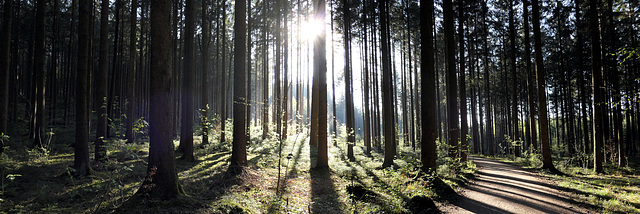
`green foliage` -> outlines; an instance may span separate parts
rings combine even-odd
[[[36,146],[35,148],[27,150],[29,158],[32,160],[37,161],[47,161],[51,153],[51,148],[55,134],[52,129],[50,131],[45,133],[47,139],[44,144]]]

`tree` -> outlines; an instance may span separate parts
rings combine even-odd
[[[195,20],[195,4],[194,0],[186,0],[185,16],[184,43],[184,49],[185,53],[184,58],[183,71],[182,102],[181,100],[182,108],[181,122],[180,143],[179,147],[182,151],[184,155],[180,158],[188,161],[194,161],[195,159],[193,155],[193,117],[194,110],[193,106],[195,90],[195,67],[194,44]]]
[[[353,154],[353,147],[355,143],[355,119],[354,114],[353,91],[352,83],[351,58],[351,38],[350,34],[351,22],[349,7],[349,0],[343,0],[343,14],[344,18],[343,23],[344,45],[345,52],[344,71],[345,84],[346,120],[346,124],[347,140],[348,150],[347,155],[350,161],[356,160]]]
[[[396,145],[394,132],[395,128],[393,113],[393,88],[392,79],[390,41],[389,35],[388,16],[387,17],[388,9],[388,3],[385,1],[379,1],[378,4],[380,24],[380,35],[381,37],[380,42],[382,58],[382,101],[383,123],[385,151],[383,164],[382,165],[383,168],[392,166],[396,151]]]
[[[75,156],[74,161],[74,167],[76,174],[82,176],[90,174],[88,140],[89,142],[89,111],[87,98],[88,80],[90,70],[89,63],[90,60],[89,55],[91,49],[90,24],[91,20],[92,2],[88,0],[81,0],[79,1],[78,48],[77,73],[76,82],[76,127],[74,151]]]
[[[229,170],[235,170],[246,165],[247,163],[246,146],[247,142],[246,129],[246,115],[247,103],[246,96],[247,92],[246,75],[246,69],[245,65],[246,59],[246,38],[247,34],[246,13],[246,1],[242,0],[235,2],[234,35],[234,89],[234,94],[233,113],[234,117],[233,124],[233,146],[230,166]]]
[[[313,67],[313,86],[311,123],[312,127],[311,134],[317,136],[311,136],[310,146],[311,168],[315,168],[319,169],[324,168],[328,168],[327,126],[327,92],[326,73],[327,69],[326,60],[326,23],[324,22],[326,14],[325,15],[326,1],[324,0],[313,0],[314,8],[314,20],[321,22],[320,30],[313,40],[314,44]]]
[[[96,76],[95,89],[97,98],[100,105],[99,105],[97,110],[96,139],[94,157],[96,161],[105,161],[106,151],[105,145],[107,136],[108,118],[108,93],[109,55],[108,40],[109,24],[108,20],[109,14],[109,0],[102,0],[101,3],[100,30],[99,51],[99,67]]]
[[[538,116],[540,136],[543,164],[542,168],[554,171],[556,170],[553,164],[551,154],[551,150],[549,142],[549,138],[548,121],[546,100],[545,73],[542,51],[542,47],[540,27],[540,13],[538,0],[533,0],[532,4],[534,40],[535,62],[536,78],[538,105]]]
[[[604,94],[604,90],[602,82],[602,61],[600,41],[599,19],[597,9],[597,0],[589,0],[589,10],[590,24],[589,26],[591,42],[591,52],[592,74],[593,109],[593,117],[594,165],[594,171],[597,173],[604,173],[603,164],[604,157],[603,150],[604,139],[603,130],[603,116],[604,112],[603,105],[605,105]]]
[[[203,69],[201,74],[202,88],[201,94],[202,104],[201,108],[202,118],[201,123],[202,129],[202,144],[208,144],[209,142],[208,135],[209,129],[209,120],[208,118],[209,110],[209,49],[211,32],[210,31],[210,25],[208,12],[209,12],[208,8],[209,2],[206,0],[202,0],[202,12],[201,16],[202,20],[202,65]]]
[[[33,87],[35,91],[35,98],[33,108],[33,147],[44,146],[45,114],[45,68],[46,40],[45,42],[46,34],[45,24],[46,18],[46,1],[42,0],[38,0],[36,4],[35,34],[34,45],[33,73],[35,76],[35,83]],[[81,93],[86,93],[86,91],[81,91]]]
[[[433,0],[420,0],[420,26],[421,32],[429,32],[421,34],[421,58],[422,56],[421,76],[422,94],[421,101],[422,105],[421,112],[422,116],[422,126],[421,159],[424,170],[436,171],[436,123],[435,104],[436,106],[435,81],[434,58],[432,33],[433,20],[432,20],[434,5]]]
[[[529,114],[528,112],[529,120],[528,125],[530,130],[529,135],[530,140],[533,151],[538,151],[537,138],[537,134],[535,122],[535,115],[536,115],[534,99],[534,88],[532,83],[533,81],[533,75],[531,71],[531,59],[530,55],[531,51],[530,44],[530,33],[528,17],[528,7],[529,5],[528,0],[523,0],[523,10],[524,40],[525,48],[524,52],[525,68],[527,76],[526,80],[527,94],[527,101],[529,109]]]
[[[171,0],[153,0],[151,4],[151,57],[149,121],[150,138],[147,174],[140,188],[136,194],[153,198],[164,199],[174,198],[185,193],[184,192],[178,180],[175,162],[174,145],[172,141],[171,125],[173,121],[172,114],[173,110],[171,90],[172,64],[171,44],[171,16],[166,15],[171,13]]]
[[[136,63],[137,51],[136,47],[137,35],[136,31],[137,15],[137,0],[131,0],[130,28],[129,55],[128,87],[127,102],[127,114],[126,135],[127,143],[133,143],[135,140],[135,134],[133,130],[134,123],[137,118],[135,110],[136,104],[136,71]]]
[[[9,106],[9,85],[11,57],[10,50],[11,52],[12,25],[13,19],[12,13],[14,0],[5,0],[4,3],[3,21],[2,28],[3,30],[0,36],[0,106],[0,133],[7,133],[7,122],[9,118],[8,112]],[[2,153],[4,145],[0,144],[0,153]]]
[[[459,52],[459,60],[460,68],[459,75],[460,81],[459,85],[460,89],[460,115],[462,115],[460,118],[461,126],[460,151],[461,161],[463,162],[467,160],[467,136],[468,132],[467,111],[466,85],[465,76],[466,76],[465,69],[464,30],[464,1],[458,0],[458,11],[459,15],[458,20],[458,25],[459,45],[460,43]]]
[[[518,126],[519,128],[518,117],[517,101],[518,85],[516,67],[516,41],[514,17],[515,10],[513,6],[515,0],[509,0],[509,27],[510,51],[510,62],[512,87],[511,96],[512,94],[511,101],[512,120],[513,132],[512,130],[513,136],[512,141],[519,141],[519,133]],[[515,156],[520,156],[520,147],[516,145],[514,147],[514,152]]]
[[[458,123],[457,92],[456,67],[455,60],[455,48],[453,8],[452,1],[450,0],[444,0],[443,2],[445,47],[446,69],[447,69],[446,78],[446,95],[448,127],[449,132],[447,141],[450,147],[449,152],[450,157],[454,159],[458,157],[458,142],[459,130]]]

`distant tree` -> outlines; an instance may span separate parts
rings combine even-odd
[[[165,199],[175,198],[179,195],[183,195],[184,192],[178,180],[175,162],[174,147],[171,129],[173,108],[171,90],[172,67],[171,40],[171,16],[167,15],[171,13],[171,0],[155,0],[151,2],[151,50],[150,97],[150,104],[149,127],[150,133],[149,154],[146,178],[144,180],[140,188],[136,194],[152,198]]]
[[[435,80],[434,57],[432,33],[433,23],[432,19],[434,7],[434,0],[420,0],[420,28],[421,32],[430,32],[421,34],[421,60],[422,64],[421,69],[421,77],[422,93],[421,100],[422,106],[421,110],[422,118],[422,126],[421,159],[424,169],[434,171],[436,170],[436,124],[437,126],[435,107],[436,103],[435,96],[436,98],[435,89],[436,85]]]
[[[247,103],[246,96],[247,92],[246,75],[246,69],[245,65],[246,59],[246,38],[247,34],[246,13],[246,1],[242,0],[235,2],[234,31],[234,95],[233,112],[234,116],[233,125],[233,144],[231,160],[229,170],[234,170],[236,171],[247,164],[246,143],[247,145],[246,126],[246,115]]]
[[[89,112],[87,91],[88,87],[90,67],[89,63],[90,61],[91,39],[90,34],[92,3],[90,0],[79,0],[78,49],[77,71],[76,82],[76,128],[74,150],[75,157],[74,164],[75,173],[82,176],[89,175],[91,171],[89,163],[89,150],[88,146],[89,136]]]
[[[538,0],[532,0],[532,10],[533,16],[532,16],[534,36],[535,65],[536,73],[536,79],[538,103],[538,115],[541,149],[542,151],[543,169],[556,170],[552,161],[551,150],[549,140],[549,134],[548,121],[546,95],[547,93],[545,85],[545,71],[542,52],[542,36],[540,30],[540,12]]]

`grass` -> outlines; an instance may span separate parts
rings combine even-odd
[[[594,173],[592,168],[584,162],[577,161],[577,158],[561,158],[553,163],[564,175],[558,175],[544,171],[538,170],[541,165],[540,156],[526,154],[525,157],[516,157],[510,156],[497,159],[525,167],[533,170],[537,170],[539,174],[552,180],[562,189],[573,194],[576,200],[585,204],[592,210],[605,213],[640,213],[640,172],[635,162],[630,161],[630,166],[622,167],[618,167],[605,162],[605,174]],[[582,157],[578,155],[575,157]]]
[[[220,145],[218,132],[212,136],[212,143],[201,146],[199,137],[195,137],[196,162],[176,160],[179,179],[187,195],[173,202],[149,204],[126,204],[127,200],[137,191],[145,175],[148,146],[148,142],[143,139],[135,144],[127,144],[122,140],[110,140],[107,145],[108,151],[108,161],[104,163],[92,163],[93,174],[86,177],[72,177],[73,148],[69,146],[74,133],[67,130],[58,130],[50,148],[43,150],[32,150],[25,145],[30,145],[24,137],[11,137],[10,146],[0,158],[0,166],[3,187],[0,193],[0,213],[145,213],[149,212],[170,213],[342,213],[407,213],[414,209],[409,206],[416,197],[430,197],[443,204],[450,198],[434,187],[433,178],[419,172],[418,153],[401,142],[398,147],[398,154],[393,167],[381,168],[384,153],[374,151],[371,156],[365,156],[361,141],[355,147],[355,161],[348,161],[346,154],[347,143],[338,139],[338,146],[329,145],[330,170],[309,170],[309,148],[306,130],[298,133],[292,128],[282,147],[282,157],[278,156],[278,141],[272,136],[263,141],[258,127],[254,127],[248,151],[249,166],[238,176],[231,176],[226,172],[231,154],[231,139]],[[476,168],[468,162],[456,167],[449,158],[439,158],[438,176],[448,185],[455,187],[463,185]],[[281,163],[279,185],[278,180],[278,159]],[[442,144],[439,152],[446,152],[446,146]]]

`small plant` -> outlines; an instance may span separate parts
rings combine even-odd
[[[10,184],[14,182],[14,181],[17,177],[21,177],[23,175],[17,174],[9,174],[5,177],[3,177],[2,182],[0,185],[3,194],[5,192],[5,188]],[[5,178],[9,180],[9,182],[7,183],[5,183]]]

